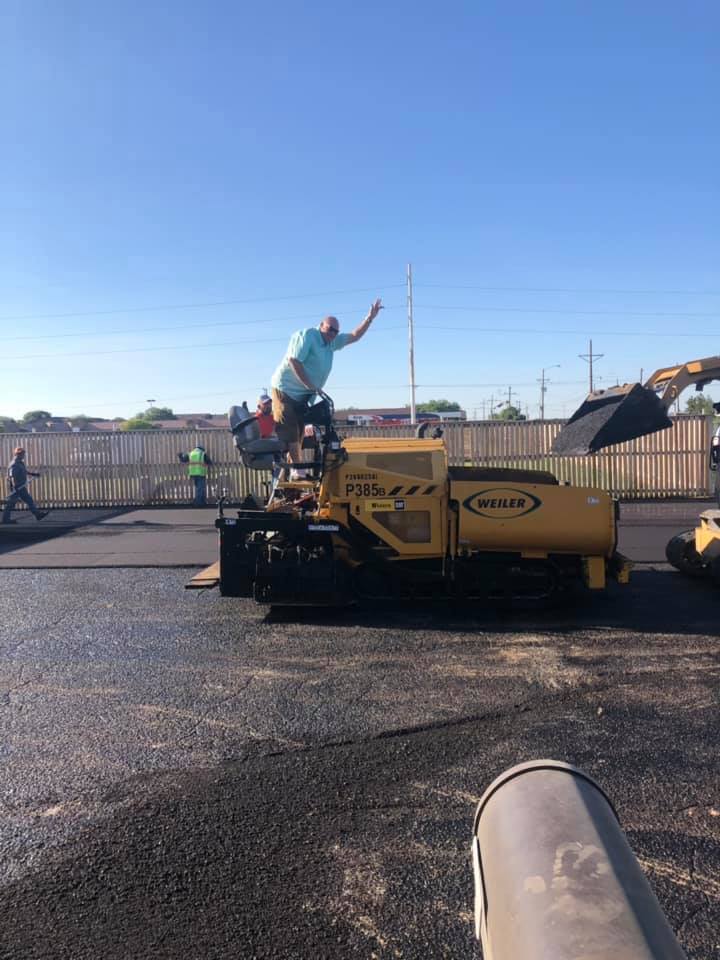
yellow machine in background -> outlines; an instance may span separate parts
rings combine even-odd
[[[554,453],[573,455],[591,454],[612,445],[641,437],[673,426],[668,414],[670,407],[691,384],[700,392],[707,384],[720,379],[720,356],[712,356],[658,369],[643,383],[626,384],[590,393],[556,437],[552,448]],[[669,562],[684,574],[691,576],[709,576],[720,585],[720,510],[708,510],[701,514],[697,527],[673,537],[666,546],[666,555]],[[720,431],[716,430],[712,439],[709,468],[720,478]],[[715,488],[720,506],[720,481],[716,478]],[[720,412],[720,404],[713,404],[714,411]]]
[[[720,586],[720,509],[711,509],[700,514],[698,526],[673,537],[666,546],[666,555],[669,563],[681,572],[691,577],[708,577]]]
[[[673,427],[667,411],[689,385],[700,391],[709,383],[720,379],[720,356],[713,356],[658,369],[645,382],[620,385],[590,393],[557,435],[552,446],[552,453],[568,455],[587,455],[607,447]]]
[[[272,604],[339,604],[371,599],[444,597],[485,600],[538,600],[554,596],[576,583],[595,590],[605,588],[607,575],[626,582],[629,565],[617,552],[616,503],[604,490],[561,486],[552,474],[542,471],[448,466],[446,446],[441,439],[351,439],[341,442],[330,425],[311,479],[291,482],[278,479],[264,509],[241,509],[232,517],[222,510],[216,522],[220,537],[219,587],[224,596],[251,596],[258,602]],[[234,434],[245,463],[251,464],[253,444],[236,425]]]

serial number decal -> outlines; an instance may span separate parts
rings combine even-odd
[[[535,495],[519,489],[513,488],[498,487],[488,489],[472,494],[464,500],[463,506],[471,512],[487,518],[504,520],[517,518],[531,513],[542,505],[542,501]]]
[[[321,523],[313,524],[309,523],[307,527],[308,530],[314,532],[339,532],[340,528],[338,524],[326,523]]]
[[[356,483],[346,483],[345,488],[345,496],[368,497],[381,497],[385,495],[386,491],[384,487],[376,483],[366,482],[358,482]]]

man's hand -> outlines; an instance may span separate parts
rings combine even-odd
[[[370,322],[372,322],[383,308],[382,302],[380,298],[377,298],[373,303],[367,315],[366,319]]]

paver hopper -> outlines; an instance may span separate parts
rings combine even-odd
[[[688,385],[694,384],[697,391],[701,391],[707,383],[720,378],[720,355],[658,370],[643,384],[635,383],[591,392],[553,441],[552,453],[568,455],[585,455],[619,443],[647,435],[673,426],[667,412],[671,405]]]

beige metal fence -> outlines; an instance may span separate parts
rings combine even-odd
[[[27,468],[40,472],[42,477],[33,481],[30,490],[35,500],[47,507],[116,506],[190,503],[193,490],[187,476],[187,466],[179,462],[178,453],[185,452],[202,443],[213,462],[208,478],[208,493],[213,500],[226,490],[233,500],[242,499],[248,492],[261,491],[266,475],[248,470],[240,463],[229,432],[213,430],[159,431],[53,434],[0,434],[0,464],[8,464],[16,444],[25,447]]]
[[[31,492],[38,502],[48,507],[115,506],[189,503],[192,494],[186,467],[178,461],[178,454],[202,443],[213,461],[208,480],[210,498],[218,497],[224,489],[235,502],[251,492],[260,492],[268,475],[242,467],[228,431],[143,431],[127,433],[0,434],[0,465],[9,463],[16,444],[26,447],[28,468],[40,470],[42,477],[32,483]],[[597,485],[625,499],[648,497],[707,497],[711,492],[711,475],[708,469],[708,452],[712,426],[711,417],[683,416],[676,418],[673,428],[584,458],[551,456],[548,450],[563,421],[507,423],[503,422],[451,422],[443,425],[451,464],[526,467],[551,470],[558,478],[576,485]],[[345,436],[405,437],[415,435],[413,426],[369,426],[341,428]]]
[[[561,480],[572,484],[597,486],[625,499],[652,497],[708,497],[712,491],[712,476],[708,467],[712,417],[683,415],[675,418],[671,429],[616,446],[589,457],[554,456],[548,452],[564,421],[560,420],[520,422],[493,421],[471,422],[449,422],[442,425],[451,465],[486,465],[550,470]],[[415,428],[408,426],[385,427],[369,426],[348,428],[343,431],[349,436],[412,436]]]

